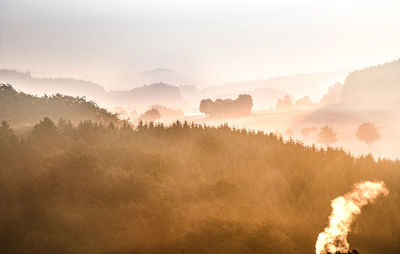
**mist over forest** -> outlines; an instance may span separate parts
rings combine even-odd
[[[370,1],[330,1],[302,0],[268,1],[114,0],[63,1],[59,0],[0,0],[0,253],[9,254],[280,254],[400,254],[400,54],[399,48],[400,2],[392,0]]]

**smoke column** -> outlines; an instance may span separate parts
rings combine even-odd
[[[316,250],[316,254],[322,254],[339,252],[344,253],[348,252],[349,248],[349,244],[347,241],[347,236],[350,231],[351,224],[355,216],[361,213],[361,209],[363,206],[373,202],[379,195],[387,195],[389,192],[385,186],[383,181],[377,182],[366,181],[354,185],[352,191],[334,199],[331,203],[332,211],[329,217],[329,225],[319,235],[315,246]]]

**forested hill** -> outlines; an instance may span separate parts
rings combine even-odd
[[[140,108],[144,109],[156,104],[161,104],[167,106],[175,107],[187,105],[178,87],[164,83],[152,83],[140,86],[127,90],[115,90],[107,91],[101,86],[95,83],[87,81],[68,78],[40,78],[34,77],[29,73],[24,73],[13,70],[0,70],[0,83],[11,83],[15,89],[31,94],[38,95],[53,95],[59,93],[71,96],[83,96],[95,101],[100,105],[115,106],[121,106],[129,108]]]
[[[342,102],[346,105],[356,107],[364,107],[368,109],[380,109],[390,107],[400,108],[400,59],[392,62],[380,65],[369,67],[368,68],[350,73],[346,79],[344,84],[342,96]]]
[[[349,235],[349,243],[362,254],[385,253],[398,253],[400,229],[400,162],[385,160],[376,161],[370,156],[355,158],[341,150],[332,149],[322,150],[291,141],[285,142],[275,135],[231,129],[226,126],[215,128],[177,122],[168,128],[160,124],[139,125],[134,129],[126,125],[119,127],[98,125],[85,121],[74,127],[61,121],[56,125],[47,118],[34,126],[27,138],[18,140],[5,122],[0,129],[0,252],[26,254],[44,253],[121,254],[286,254],[313,254],[317,235],[327,226],[331,200],[351,190],[353,184],[365,180],[383,180],[390,191],[388,196],[376,201],[374,205],[364,207]]]
[[[33,125],[45,117],[50,117],[51,119],[58,120],[62,118],[77,123],[84,120],[90,120],[96,122],[100,122],[107,123],[112,122],[114,123],[119,122],[117,116],[99,107],[93,102],[80,97],[65,96],[58,94],[51,96],[37,97],[16,91],[11,85],[0,84],[0,121],[4,120],[15,126],[24,125]]]

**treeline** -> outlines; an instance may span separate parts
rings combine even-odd
[[[352,185],[358,181],[378,179],[386,182],[391,194],[364,209],[353,229],[348,242],[361,253],[397,253],[400,248],[400,202],[399,197],[400,161],[375,160],[369,155],[356,158],[339,149],[319,149],[291,141],[285,142],[276,135],[242,129],[232,129],[227,126],[211,127],[183,122],[176,122],[170,126],[141,122],[134,128],[126,123],[120,126],[84,121],[75,126],[69,121],[61,120],[56,123],[46,117],[36,124],[25,138],[18,137],[5,121],[0,128],[0,253],[139,253],[147,254],[166,253],[218,253],[222,254],[265,253],[313,253],[316,238],[326,225],[330,211],[330,200],[349,191]]]
[[[20,92],[16,91],[11,85],[5,84],[0,84],[0,121],[4,120],[13,125],[33,125],[45,117],[49,117],[53,119],[58,119],[62,118],[69,119],[74,123],[78,123],[84,120],[90,120],[96,122],[100,122],[107,123],[112,122],[117,124],[119,120],[116,115],[109,112],[97,106],[95,102],[89,101],[82,97],[74,97],[57,94],[52,96],[48,96],[38,97]]]

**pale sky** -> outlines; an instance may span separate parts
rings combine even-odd
[[[247,0],[243,1],[227,0],[112,0],[0,0],[0,31],[1,37],[0,68],[27,70],[38,76],[71,77],[95,81],[109,88],[121,86],[121,78],[131,76],[139,72],[161,67],[172,69],[203,81],[208,85],[234,81],[251,80],[304,72],[316,72],[330,70],[349,70],[386,62],[400,57],[400,0],[312,0],[300,1],[288,0],[266,1]],[[128,86],[137,86],[140,84],[124,84]]]

